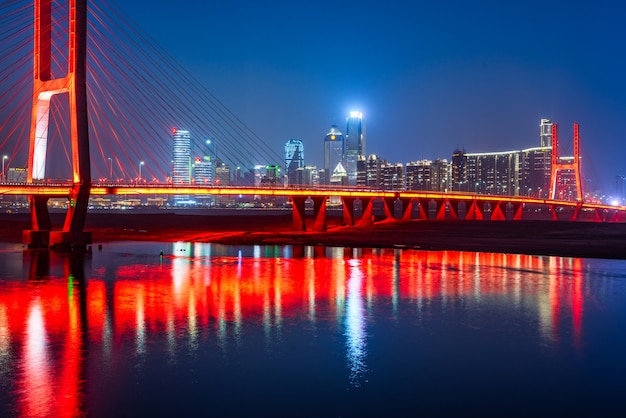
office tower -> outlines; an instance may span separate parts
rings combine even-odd
[[[526,149],[521,151],[520,162],[521,173],[520,174],[520,189],[519,194],[525,196],[530,196],[540,198],[544,198],[548,197],[551,172],[551,163],[552,147],[537,147]]]
[[[193,172],[194,180],[197,185],[209,185],[213,184],[214,176],[213,164],[212,160],[210,156],[205,156],[202,158],[196,158],[194,164],[193,168]]]
[[[453,153],[451,163],[451,173],[452,177],[451,182],[453,191],[468,191],[468,185],[466,168],[467,160],[465,150],[456,149]]]
[[[344,162],[344,167],[348,176],[348,185],[356,185],[357,179],[357,164],[359,155],[365,155],[365,134],[363,118],[361,112],[351,112],[349,117],[347,119],[347,125],[345,141]]]
[[[230,166],[222,161],[218,161],[215,165],[215,173],[214,177],[215,179],[214,184],[220,186],[226,186],[230,185],[231,170]]]
[[[419,161],[406,163],[405,170],[406,190],[413,190],[428,191],[432,190],[431,186],[432,178],[432,160],[423,160]]]
[[[519,193],[520,151],[510,151],[506,152],[480,153],[468,153],[464,154],[465,159],[466,185],[465,191],[474,192],[480,194],[517,196]]]
[[[402,163],[397,163],[393,164],[389,163],[381,164],[380,171],[381,178],[380,182],[380,186],[385,190],[391,190],[400,191],[404,190],[404,167]]]
[[[287,177],[287,181],[289,185],[296,184],[302,184],[301,179],[298,179],[298,169],[303,168],[304,166],[304,155],[303,144],[301,140],[291,139],[285,143],[285,170]]]
[[[344,137],[342,133],[336,125],[332,125],[324,140],[324,163],[323,176],[319,180],[324,184],[329,184],[331,175],[337,167],[338,164],[343,163],[344,147]]]
[[[174,128],[172,131],[173,135],[172,178],[172,184],[189,184],[191,181],[191,154],[190,150],[191,136],[189,131],[179,130]]]
[[[202,158],[196,157],[193,166],[193,177],[195,185],[201,185],[209,187],[213,184],[214,176],[213,162],[210,156],[205,156]],[[211,206],[214,202],[214,197],[211,195],[204,195],[200,194],[200,195],[195,196],[195,202],[201,206]]]
[[[552,128],[553,124],[550,120],[546,119],[541,119],[540,128],[540,147],[552,147]]]

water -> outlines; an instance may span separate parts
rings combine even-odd
[[[626,410],[626,261],[581,259],[443,251],[388,250],[299,247],[237,247],[205,244],[124,242],[106,244],[86,257],[70,257],[55,253],[23,251],[22,246],[0,246],[0,417],[287,416],[343,417],[352,416],[560,416],[619,415]]]

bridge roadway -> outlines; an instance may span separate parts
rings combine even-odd
[[[391,218],[413,219],[414,209],[419,209],[419,218],[429,218],[431,212],[436,219],[501,220],[521,220],[524,206],[531,205],[550,209],[552,220],[560,220],[559,212],[567,209],[569,216],[566,220],[577,221],[582,211],[594,211],[594,220],[604,222],[626,222],[626,206],[615,206],[593,203],[534,198],[530,197],[485,195],[452,192],[394,191],[354,187],[328,187],[324,186],[309,188],[296,186],[286,187],[217,186],[195,185],[179,185],[151,183],[119,183],[93,182],[90,191],[91,196],[112,195],[145,196],[152,195],[249,195],[290,197],[293,207],[293,221],[294,229],[306,230],[305,215],[305,202],[310,198],[313,202],[313,230],[322,231],[326,229],[326,203],[329,197],[340,197],[343,203],[344,221],[348,225],[372,223],[373,201],[382,199],[385,216]],[[47,181],[40,183],[0,183],[0,195],[22,195],[43,196],[54,198],[71,196],[74,189],[73,183]],[[355,220],[354,204],[357,199],[361,201],[361,219]],[[419,206],[414,208],[415,202],[419,202]]]

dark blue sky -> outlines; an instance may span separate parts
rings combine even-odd
[[[539,146],[539,119],[548,118],[559,123],[562,141],[571,155],[572,123],[580,123],[584,171],[599,182],[608,183],[613,176],[626,173],[624,157],[626,150],[626,6],[619,1],[358,1],[263,1],[211,2],[190,0],[174,3],[163,0],[134,0],[121,7],[258,135],[281,152],[286,140],[296,138],[305,141],[305,163],[323,165],[322,141],[332,123],[344,128],[347,112],[356,108],[364,113],[367,132],[367,154],[374,153],[393,162],[450,157],[455,147],[463,147],[469,152],[504,151]]]

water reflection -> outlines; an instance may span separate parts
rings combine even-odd
[[[13,385],[12,399],[20,416],[74,416],[82,414],[88,361],[96,361],[99,369],[115,369],[126,363],[125,347],[132,344],[135,367],[145,367],[145,359],[154,351],[164,350],[171,362],[184,361],[181,357],[200,352],[213,339],[226,356],[241,351],[259,328],[265,345],[254,350],[275,351],[292,336],[294,327],[307,338],[316,338],[322,330],[335,330],[343,339],[345,382],[356,389],[368,382],[372,373],[370,318],[407,321],[406,312],[412,312],[409,321],[421,323],[440,313],[487,309],[496,313],[508,310],[520,313],[551,348],[570,336],[572,345],[581,350],[584,339],[585,270],[581,259],[474,253],[329,248],[295,247],[265,247],[238,248],[176,242],[162,257],[102,257],[103,265],[95,259],[34,252],[24,253],[24,275],[5,279],[0,290],[0,380],[4,387]],[[11,364],[20,365],[8,373]],[[85,265],[90,271],[85,280]]]
[[[362,293],[362,284],[363,274],[361,270],[361,260],[355,259],[349,260],[348,296],[346,310],[346,334],[347,357],[350,383],[355,386],[360,386],[367,370],[366,358],[367,354],[366,339],[366,328],[364,311]]]

